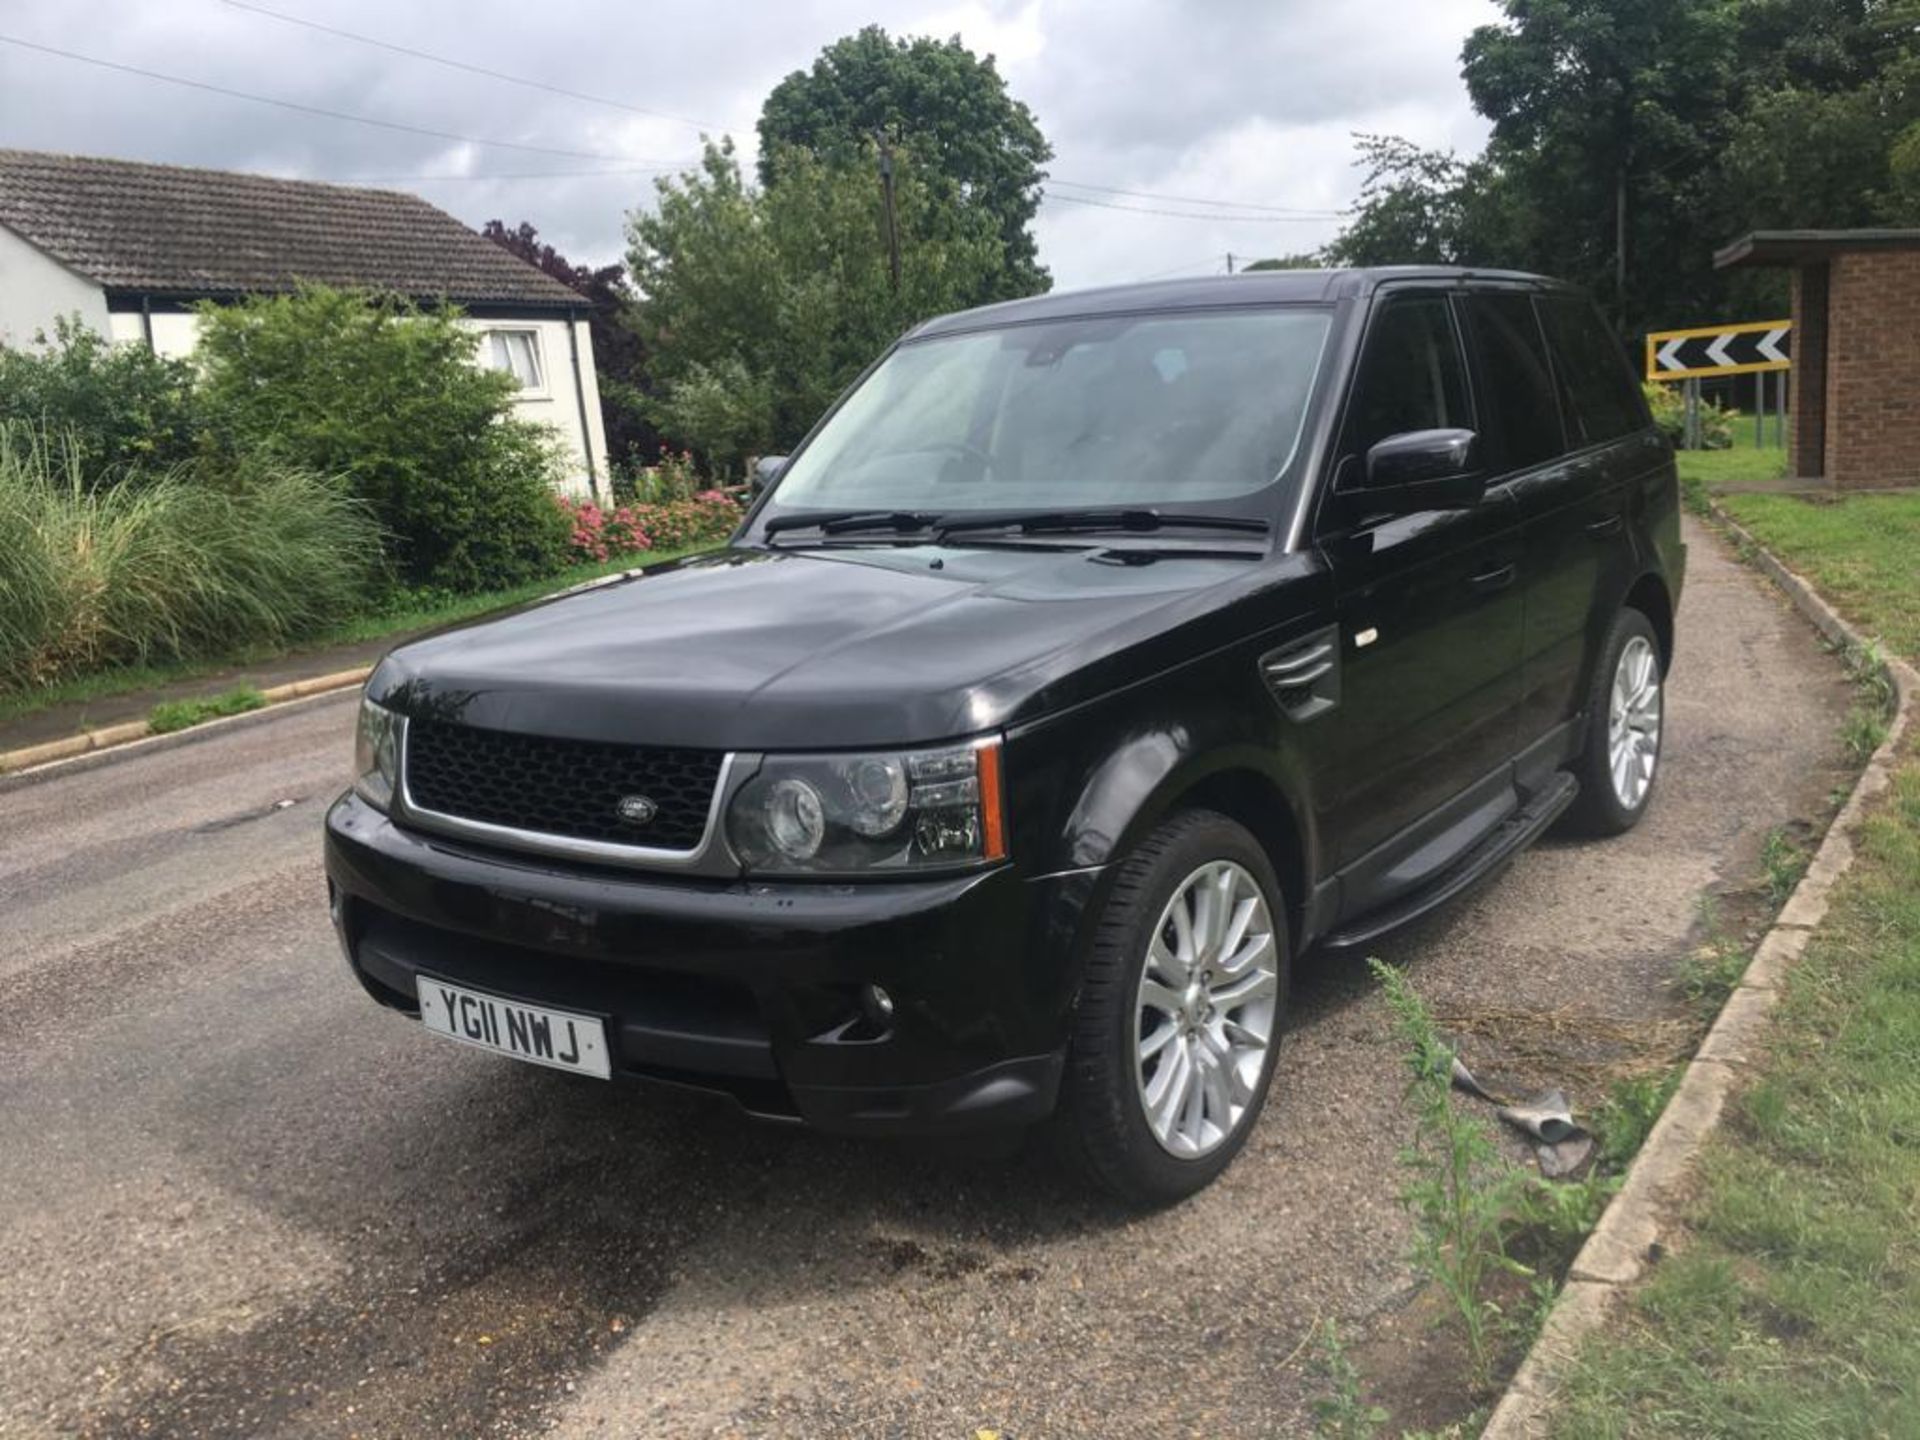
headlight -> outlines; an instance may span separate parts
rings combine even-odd
[[[728,834],[735,851],[750,872],[840,875],[960,867],[1006,857],[998,739],[958,746],[893,753],[770,756],[732,798],[727,815]]]
[[[401,724],[399,715],[362,697],[356,736],[353,788],[361,798],[383,812],[389,808],[398,779],[399,736]]]

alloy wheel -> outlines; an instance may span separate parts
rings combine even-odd
[[[1278,950],[1267,900],[1252,875],[1239,864],[1222,860],[1201,865],[1178,885],[1156,924],[1140,976],[1133,1034],[1138,1097],[1150,1131],[1163,1149],[1181,1159],[1203,1158],[1235,1134],[1256,1097],[1279,1010]]]
[[[1608,725],[1608,754],[1611,778],[1616,798],[1627,811],[1637,811],[1645,800],[1653,780],[1661,743],[1662,704],[1661,681],[1658,659],[1648,639],[1635,634],[1622,649],[1611,688]]]

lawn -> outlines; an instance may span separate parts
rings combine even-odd
[[[1863,629],[1903,655],[1920,655],[1920,492],[1885,494],[1854,493],[1839,497],[1803,498],[1780,494],[1734,493],[1718,497],[1723,508]]]
[[[1764,1072],[1730,1107],[1723,1128],[1708,1144],[1684,1233],[1617,1324],[1581,1349],[1554,1430],[1560,1440],[1778,1435],[1867,1440],[1920,1434],[1920,1035],[1920,761],[1911,743],[1892,790],[1855,841],[1859,859],[1839,888],[1828,917],[1788,981]],[[1920,498],[1856,496],[1823,504],[1772,495],[1727,496],[1728,508],[1856,621],[1910,657],[1920,657]]]
[[[1751,418],[1740,416],[1732,423],[1733,449],[1682,453],[1677,457],[1683,486],[1693,509],[1703,512],[1708,494],[1767,547],[1814,583],[1821,594],[1848,614],[1863,629],[1905,655],[1920,654],[1920,586],[1914,575],[1920,568],[1920,492],[1795,495],[1721,490],[1723,486],[1778,478],[1784,468],[1784,450],[1754,447]]]
[[[654,565],[713,546],[717,541],[681,550],[654,552],[572,567],[552,577],[511,588],[466,595],[407,594],[377,614],[361,617],[301,645],[300,651],[322,651],[330,647],[400,637],[534,601],[572,586],[645,565]],[[0,693],[0,722],[60,704],[127,694],[215,674],[223,670],[279,658],[279,652],[253,648],[191,663],[118,667],[35,689]]]
[[[1785,470],[1786,452],[1775,443],[1776,428],[1769,423],[1765,443],[1756,447],[1751,416],[1735,413],[1730,428],[1732,444],[1728,449],[1680,452],[1677,459],[1681,482],[1690,508],[1703,512],[1707,494],[1724,486],[1768,481],[1780,478]]]

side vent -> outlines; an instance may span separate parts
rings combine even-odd
[[[1308,721],[1334,708],[1340,700],[1339,633],[1337,626],[1329,626],[1264,655],[1259,662],[1262,678],[1284,712],[1295,721]]]

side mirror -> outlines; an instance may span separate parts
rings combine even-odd
[[[1353,498],[1370,511],[1402,514],[1433,510],[1468,508],[1480,502],[1486,491],[1486,477],[1473,468],[1478,436],[1466,429],[1434,429],[1393,435],[1372,446],[1366,455],[1366,482]]]
[[[752,494],[757,496],[766,490],[778,476],[789,457],[783,455],[760,457],[755,463],[749,481]]]

